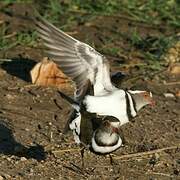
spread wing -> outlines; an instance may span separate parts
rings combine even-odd
[[[101,74],[99,77],[99,83],[102,84],[103,78],[103,74],[101,73],[106,73],[106,75],[109,79],[109,68],[108,61],[99,53],[94,49],[88,45],[79,41],[60,30],[50,23],[41,17],[39,15],[35,20],[36,28],[39,35],[42,39],[47,49],[48,56],[52,58],[59,66],[65,74],[72,78],[74,82],[75,80],[77,90],[76,91],[75,97],[78,101],[86,92],[88,87],[89,81],[94,85],[97,80],[96,75],[99,68]],[[111,84],[110,80],[108,80],[110,83]]]

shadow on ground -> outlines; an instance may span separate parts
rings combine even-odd
[[[30,82],[31,80],[30,74],[30,70],[33,68],[36,63],[36,61],[35,60],[26,58],[19,57],[17,58],[12,58],[12,61],[8,62],[5,62],[1,64],[1,68],[5,70],[6,70],[7,73],[11,75],[15,76],[25,81]]]
[[[26,147],[20,143],[16,141],[13,135],[13,133],[9,126],[2,120],[0,120],[0,154],[9,155],[15,155],[19,157],[25,157],[28,159],[33,158],[39,161],[44,160],[45,160],[46,156],[46,152],[45,154],[44,149],[41,145],[33,145],[35,146]]]

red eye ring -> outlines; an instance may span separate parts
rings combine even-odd
[[[145,93],[143,94],[144,98],[149,98],[149,94]]]

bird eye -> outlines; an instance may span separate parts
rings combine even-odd
[[[147,98],[150,96],[146,93],[144,93],[144,97]]]

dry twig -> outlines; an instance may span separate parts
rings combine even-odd
[[[4,36],[5,40],[6,39],[13,37],[17,35],[17,32],[14,32],[12,33]]]
[[[173,178],[175,176],[172,176],[172,175],[159,172],[147,172],[144,174],[151,175],[155,175],[168,177]]]
[[[168,30],[168,28],[164,26],[160,25],[152,24],[151,25],[142,20],[139,19],[136,15],[132,14],[130,14],[130,16],[125,15],[121,14],[107,14],[93,13],[93,16],[105,17],[118,18],[133,22],[134,23],[136,23],[136,25],[141,27],[154,29],[161,29],[159,30],[163,29]],[[91,15],[92,13],[86,11],[78,10],[70,10],[70,12],[84,15]],[[143,22],[145,23],[142,23]]]
[[[4,58],[6,59],[0,59],[0,62],[11,62],[12,60],[13,59],[8,59]]]
[[[180,81],[175,81],[177,82],[167,82],[163,84],[165,85],[176,85],[180,84]]]
[[[52,153],[56,155],[57,154],[62,154],[68,152],[78,151],[78,152],[82,149],[80,148],[70,148],[70,149],[56,150],[52,151]]]
[[[167,150],[177,149],[180,148],[180,143],[179,145],[167,147],[159,149],[149,151],[137,153],[122,155],[123,156],[118,156],[114,154],[112,154],[116,156],[112,158],[117,159],[132,158],[137,157],[142,156],[140,157],[150,155],[155,153],[159,153]]]

